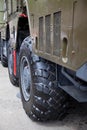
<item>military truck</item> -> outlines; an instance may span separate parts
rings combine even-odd
[[[16,86],[20,86],[20,90],[23,107],[28,116],[33,120],[41,121],[52,120],[59,118],[65,114],[68,109],[69,103],[69,95],[75,99],[79,102],[87,102],[87,49],[86,51],[87,43],[86,45],[87,39],[87,0],[19,0],[15,1],[11,0],[6,0],[7,4],[7,25],[8,27],[7,32],[7,38],[9,39],[8,52],[8,66],[9,76],[12,83]]]

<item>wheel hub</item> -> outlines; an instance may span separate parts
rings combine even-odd
[[[20,74],[21,78],[21,83],[23,95],[25,100],[28,101],[30,98],[30,92],[31,80],[30,67],[28,61],[26,57],[23,57],[21,63],[20,73],[21,75]]]

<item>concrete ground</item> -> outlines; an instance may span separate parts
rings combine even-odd
[[[73,102],[72,108],[69,111],[67,115],[63,120],[59,121],[50,122],[44,123],[37,123],[30,120],[25,113],[22,107],[21,99],[19,98],[18,97],[19,92],[19,88],[15,87],[10,83],[8,75],[8,69],[3,67],[2,66],[0,62],[0,130],[87,130],[87,104],[78,104],[77,102]]]

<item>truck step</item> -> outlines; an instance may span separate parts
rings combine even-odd
[[[75,99],[79,102],[87,102],[87,91],[83,91],[78,88],[77,88],[74,86],[61,86],[59,83],[58,86],[59,87],[62,89]]]

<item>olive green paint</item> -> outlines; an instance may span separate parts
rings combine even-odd
[[[86,61],[87,63],[87,49],[86,51],[87,45],[87,5],[87,0],[27,0],[29,9],[29,14],[30,22],[31,34],[34,39],[34,49],[35,53],[42,57],[52,61],[56,63],[71,69],[76,71],[79,67],[81,67]],[[59,44],[59,48],[56,48],[56,49],[59,53],[58,55],[54,55],[54,52],[53,54],[55,47],[54,49],[53,34],[53,13],[60,11],[61,11],[61,24],[60,39],[60,43],[56,43]],[[51,24],[48,26],[50,26],[51,34],[51,48],[50,46],[51,51],[50,52],[52,53],[47,53],[46,50],[46,41],[45,22],[45,17],[50,14],[51,16]],[[39,18],[42,17],[43,17],[43,32],[44,44],[42,44],[42,48],[44,48],[40,50],[41,43],[39,43]],[[65,39],[67,40],[64,40]],[[65,43],[66,42],[68,43]]]
[[[27,10],[29,21],[30,33],[33,38],[34,44],[33,48],[35,53],[40,56],[63,66],[76,71],[79,68],[86,62],[87,62],[87,49],[86,51],[87,45],[87,4],[87,0],[23,0],[25,1],[24,4],[25,5],[27,6]],[[60,32],[59,36],[57,43],[56,42],[54,46],[54,38],[53,40],[54,32],[54,14],[60,12],[61,15],[60,18],[58,25],[60,28]],[[8,14],[7,18],[9,23],[11,25],[11,29],[14,25],[16,30],[17,30],[17,21],[19,13],[18,12],[14,13],[16,7],[14,6],[13,13],[10,17],[9,15],[9,11],[7,14]],[[46,41],[46,18],[49,14],[50,16],[50,23],[48,26],[48,27],[50,30],[50,42],[48,46],[48,43]],[[1,0],[0,7],[0,23],[5,23],[3,21],[4,14],[3,9],[4,4],[4,0]],[[41,17],[43,19],[43,23],[42,27],[43,31],[43,40],[41,45],[41,40],[39,43],[40,36],[39,26],[40,27],[39,23]],[[20,3],[17,3],[19,6],[20,7],[21,0]],[[17,4],[14,1],[14,5]],[[8,11],[9,9],[9,4],[8,6]],[[2,25],[0,24],[0,28]]]

